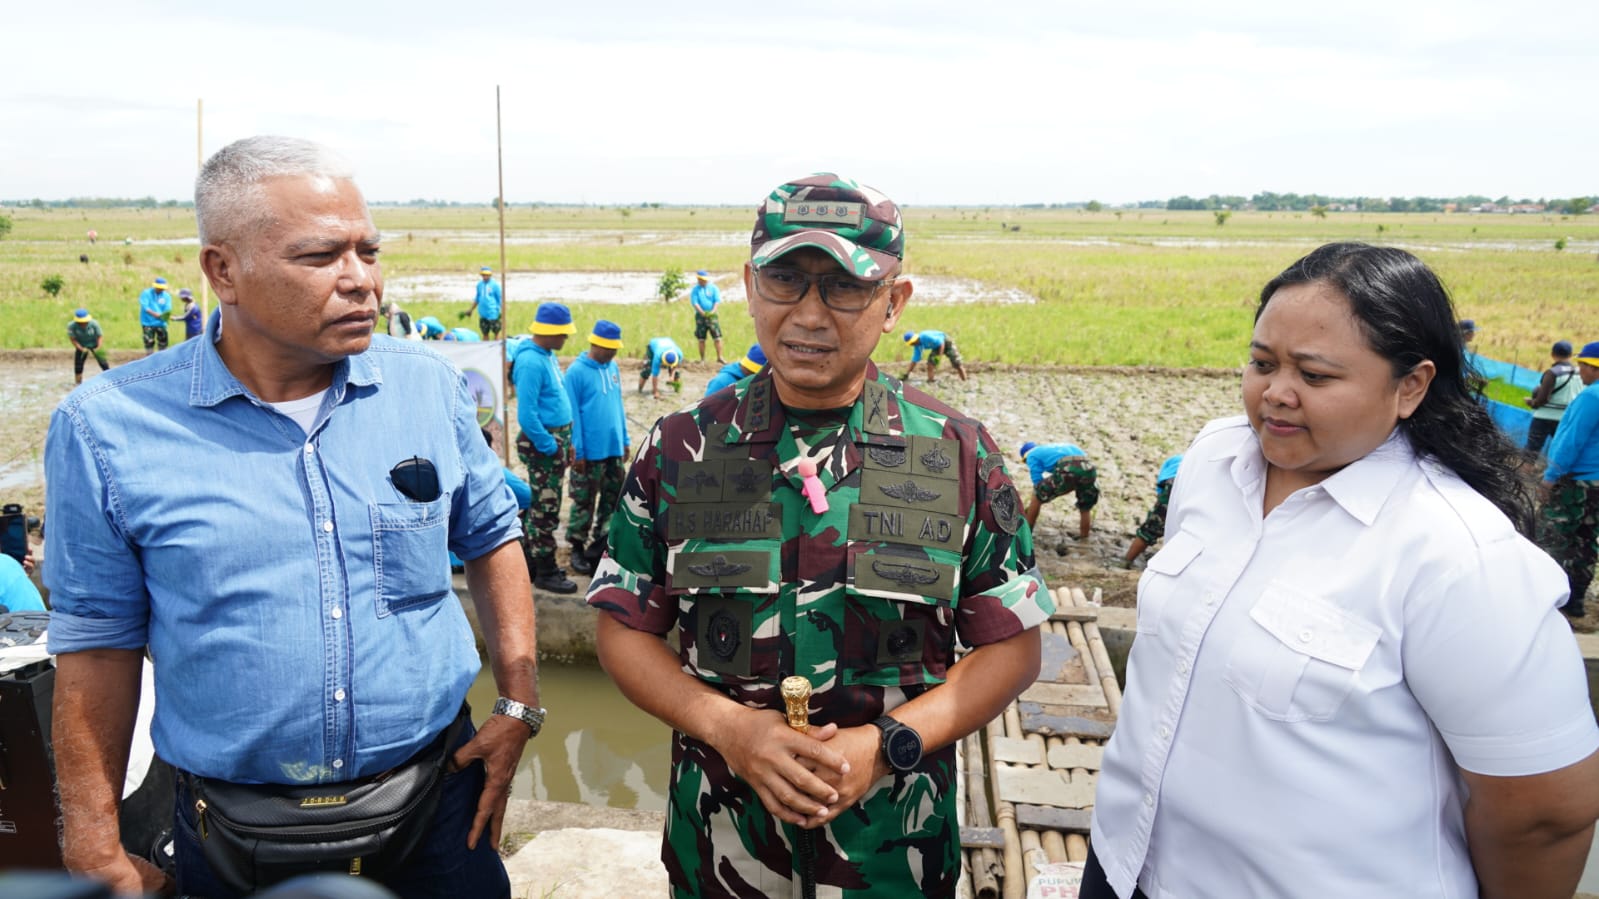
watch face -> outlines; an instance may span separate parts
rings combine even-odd
[[[922,750],[920,738],[914,731],[907,728],[898,728],[886,737],[884,750],[888,760],[893,767],[900,770],[907,770],[912,768],[920,761]]]

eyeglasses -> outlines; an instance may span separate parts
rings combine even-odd
[[[800,302],[814,284],[823,304],[835,310],[850,312],[861,311],[871,304],[881,287],[894,283],[895,278],[872,281],[861,280],[847,275],[833,273],[813,275],[792,268],[770,267],[755,268],[755,289],[762,299],[776,304],[791,305]]]

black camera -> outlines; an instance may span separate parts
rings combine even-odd
[[[28,552],[28,521],[21,504],[7,503],[0,507],[0,551],[15,558],[20,564]]]

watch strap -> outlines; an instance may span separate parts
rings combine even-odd
[[[538,735],[547,714],[544,708],[530,706],[519,701],[503,697],[498,697],[492,709],[492,714],[501,715],[515,719],[529,727],[531,731],[530,738]]]

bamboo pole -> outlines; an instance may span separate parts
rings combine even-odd
[[[1001,800],[996,795],[995,808],[995,817],[1004,837],[1002,899],[1025,899],[1027,881],[1022,860],[1021,838],[1016,824],[1014,808],[1011,803]],[[989,722],[984,731],[989,758],[996,758],[993,741],[998,737],[1005,735],[1005,724],[1014,717],[1017,723],[1016,732],[1020,732],[1019,715],[1015,714],[1015,704],[1013,701],[1004,718],[1004,723],[999,719]]]
[[[199,286],[201,299],[202,319],[202,327],[207,327],[209,320],[209,299],[208,280],[205,274],[200,255],[197,251],[197,263],[200,267]],[[197,171],[203,167],[204,162],[203,139],[203,98],[197,98],[196,146],[197,156]]]
[[[503,135],[501,120],[500,86],[496,84],[496,133],[497,153],[499,232],[499,253],[501,300],[500,369],[502,412],[506,420],[502,423],[504,435],[501,441],[502,464],[509,469],[510,463],[510,447],[512,442],[510,426],[508,367],[506,363],[506,338],[510,333],[508,329],[510,296],[507,286],[505,220],[505,198],[503,172]]]
[[[994,826],[987,786],[987,776],[979,739],[975,733],[963,739],[962,744],[965,748],[968,820],[973,827],[990,828]],[[999,860],[993,849],[977,849],[971,853],[970,876],[972,890],[979,899],[995,899],[999,893],[997,865]]]

